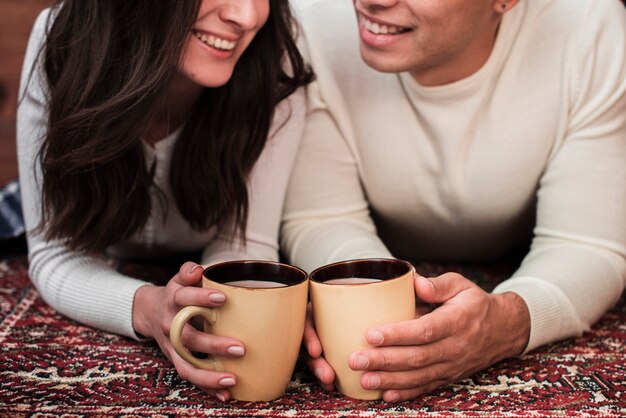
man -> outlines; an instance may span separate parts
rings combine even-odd
[[[453,271],[436,278],[415,278],[416,296],[437,307],[431,313],[403,323],[390,324],[369,330],[367,340],[374,348],[351,354],[349,366],[364,373],[360,383],[366,388],[383,389],[386,402],[409,399],[473,373],[507,357],[519,355],[547,343],[582,334],[618,299],[626,284],[626,20],[623,4],[614,0],[357,0],[298,0],[294,3],[303,28],[303,46],[318,77],[309,90],[309,110],[302,147],[291,182],[284,214],[282,245],[290,261],[308,270],[341,259],[393,256],[411,260],[488,260],[533,243],[520,268],[490,294]],[[304,333],[311,367],[326,389],[332,388],[334,373],[324,358],[311,322]]]

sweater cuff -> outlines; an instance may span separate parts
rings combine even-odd
[[[503,282],[494,289],[493,293],[513,292],[519,295],[525,302],[529,311],[531,323],[529,341],[522,355],[527,353],[545,344],[575,336],[580,336],[585,329],[566,295],[556,286],[544,280],[533,277],[516,277]]]
[[[136,333],[133,324],[133,316],[134,298],[136,293],[139,288],[147,285],[152,285],[151,283],[138,280],[129,280],[124,277],[111,276],[106,278],[111,282],[110,284],[119,290],[116,295],[110,294],[101,295],[99,302],[99,306],[95,311],[107,309],[111,313],[110,315],[108,327],[98,326],[110,332],[132,338],[139,341],[148,341],[149,339]],[[103,319],[94,316],[89,322],[98,322]],[[91,315],[98,314],[94,311]]]
[[[99,265],[94,265],[77,263],[74,267],[82,273],[83,281],[70,283],[60,280],[50,280],[48,293],[52,298],[51,303],[60,313],[94,328],[140,340],[145,338],[136,333],[133,326],[133,310],[135,293],[141,287],[151,283],[124,276],[118,273],[103,269],[98,269]],[[42,274],[55,274],[43,271]]]

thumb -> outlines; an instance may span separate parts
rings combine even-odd
[[[194,285],[198,283],[202,277],[203,272],[203,268],[201,265],[191,262],[185,262],[181,267],[178,274],[174,277],[174,281],[184,286],[189,286]]]
[[[463,291],[475,286],[475,284],[461,275],[456,273],[446,273],[434,278],[416,277],[415,282],[415,288],[417,296],[424,302],[434,304],[441,304],[454,297]]]

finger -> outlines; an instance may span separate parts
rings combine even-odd
[[[333,390],[334,386],[335,375],[334,371],[328,362],[322,357],[315,358],[309,357],[307,359],[307,364],[310,370],[314,373],[315,377],[319,380],[320,384],[323,389],[328,391]]]
[[[173,278],[174,281],[184,286],[189,286],[198,284],[202,276],[203,268],[201,265],[191,262],[185,262],[180,268],[178,273]]]
[[[402,390],[387,390],[383,392],[383,400],[387,402],[400,402],[413,399],[417,397],[430,392],[439,387],[444,385],[448,383],[448,382],[442,380],[438,380],[426,385],[414,388]]]
[[[246,354],[244,344],[233,338],[218,336],[204,332],[198,330],[188,324],[183,327],[182,340],[184,346],[191,351],[213,355],[218,355],[234,357],[241,357]]]
[[[365,350],[354,352],[349,358],[349,366],[354,370],[368,370],[375,371],[379,370],[392,372],[397,371],[407,371],[425,367],[442,362],[448,358],[447,352],[444,348],[443,344],[436,343],[422,346],[409,346],[405,347],[399,346],[379,348],[370,350]]]
[[[416,345],[429,344],[441,340],[450,336],[455,330],[455,324],[454,317],[445,311],[435,310],[417,319],[388,324],[373,328],[369,330],[366,336],[367,342],[374,346]]]
[[[363,388],[372,390],[399,389],[409,389],[432,384],[433,382],[447,380],[446,377],[449,370],[449,366],[440,364],[430,366],[410,371],[388,372],[364,372],[360,381]]]
[[[445,273],[445,274],[432,278],[417,277],[415,280],[415,285],[417,296],[423,301],[430,303],[443,303],[452,298],[463,291],[476,286],[475,284],[461,275],[456,273]]]
[[[215,307],[223,305],[226,299],[224,294],[214,289],[206,288],[200,288],[192,286],[183,286],[176,290],[174,294],[174,303],[180,306],[198,306]]]
[[[200,388],[210,395],[218,399],[222,402],[227,402],[230,398],[230,392],[227,390],[219,390]]]
[[[184,360],[172,349],[171,349],[169,353],[172,362],[181,378],[205,390],[214,390],[227,389],[235,385],[237,381],[236,376],[231,373],[225,372],[219,372],[197,368]]]
[[[305,325],[303,338],[303,342],[306,348],[309,355],[314,358],[320,357],[322,353],[322,346],[314,326],[311,304],[309,303],[307,307],[307,312],[305,321]]]

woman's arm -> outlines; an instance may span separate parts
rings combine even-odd
[[[111,332],[137,338],[132,323],[133,298],[137,289],[147,283],[120,274],[108,265],[104,257],[88,256],[71,251],[60,242],[49,241],[32,230],[40,224],[41,214],[41,171],[37,157],[46,129],[46,84],[42,66],[43,56],[42,47],[46,34],[46,26],[51,10],[46,10],[40,14],[33,28],[26,53],[21,79],[20,100],[17,117],[17,144],[22,200],[28,241],[31,278],[42,298],[51,306],[63,314],[82,323]]]

